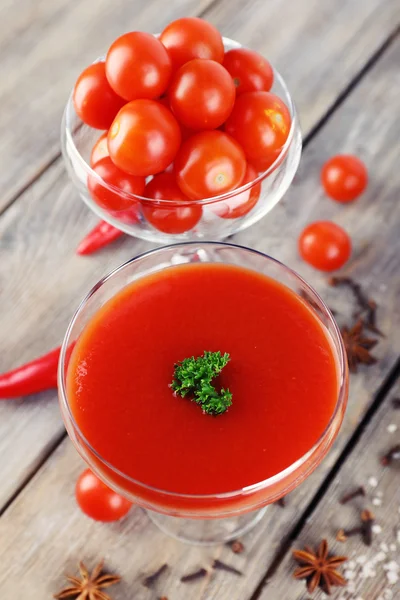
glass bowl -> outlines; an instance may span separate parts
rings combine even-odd
[[[267,170],[259,174],[256,180],[228,193],[208,199],[194,200],[179,203],[180,210],[184,211],[193,206],[202,206],[202,216],[194,227],[182,233],[168,233],[161,231],[152,225],[144,214],[143,207],[156,204],[159,216],[163,218],[177,209],[176,201],[166,200],[153,200],[131,194],[118,192],[125,198],[132,201],[133,211],[112,212],[102,208],[93,199],[87,189],[88,176],[94,177],[103,186],[109,190],[116,189],[105,183],[92,169],[89,164],[91,149],[101,132],[85,125],[77,115],[74,108],[71,93],[63,115],[61,131],[61,144],[63,157],[68,173],[83,201],[101,218],[128,234],[152,242],[164,244],[194,240],[215,239],[222,239],[244,229],[257,222],[269,212],[283,196],[292,182],[300,160],[302,143],[299,123],[294,104],[284,81],[280,74],[274,69],[274,83],[271,91],[277,95],[287,104],[291,117],[291,126],[288,138],[279,156]],[[253,196],[258,193],[259,197],[254,207],[242,216],[236,216],[241,210],[237,208],[247,202],[251,205]],[[226,50],[242,47],[239,43],[223,37]]]
[[[193,242],[161,248],[151,251],[132,259],[115,270],[95,285],[79,306],[68,328],[61,350],[58,379],[61,410],[67,430],[77,450],[89,465],[109,486],[139,505],[150,510],[149,515],[160,528],[180,539],[197,543],[217,543],[232,539],[252,527],[262,516],[266,505],[272,503],[292,490],[311,474],[327,453],[337,434],[343,418],[348,394],[348,376],[346,356],[340,332],[330,311],[317,294],[302,278],[286,266],[270,257],[254,250],[220,242]],[[132,281],[144,276],[176,265],[195,262],[232,264],[248,268],[271,277],[295,291],[316,315],[330,339],[337,359],[338,382],[338,393],[336,405],[330,421],[320,438],[303,456],[284,470],[269,478],[229,492],[201,495],[182,494],[149,486],[131,478],[106,461],[86,439],[75,422],[68,399],[66,384],[66,377],[68,370],[68,348],[77,340],[89,321],[101,306]]]

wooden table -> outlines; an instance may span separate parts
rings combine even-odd
[[[20,400],[0,403],[0,596],[7,600],[44,600],[64,586],[63,572],[74,571],[80,558],[92,566],[104,555],[108,568],[121,574],[124,581],[109,592],[114,600],[152,600],[164,595],[171,600],[268,600],[307,600],[304,583],[293,580],[291,549],[327,538],[335,551],[352,559],[345,569],[350,585],[332,596],[338,600],[383,600],[400,598],[400,582],[389,583],[387,563],[394,573],[400,556],[400,474],[398,466],[382,467],[378,458],[399,440],[400,412],[393,407],[392,399],[399,395],[400,303],[400,48],[398,0],[199,0],[133,0],[18,0],[3,0],[1,8],[0,147],[0,304],[1,308],[0,371],[7,370],[59,344],[78,301],[100,276],[150,245],[127,237],[94,257],[82,258],[73,253],[78,242],[97,220],[78,198],[67,177],[60,157],[59,128],[63,105],[78,73],[117,36],[128,29],[160,30],[168,21],[182,15],[200,15],[216,24],[224,34],[263,52],[283,72],[299,109],[305,141],[301,168],[284,200],[260,223],[235,237],[234,241],[267,252],[289,264],[309,280],[337,312],[340,323],[351,323],[354,304],[350,291],[329,287],[326,278],[298,260],[295,241],[302,227],[313,218],[331,219],[347,228],[354,242],[354,255],[344,273],[354,278],[378,304],[378,321],[385,335],[376,347],[377,364],[352,376],[349,406],[341,432],[328,457],[309,479],[288,497],[285,509],[273,504],[256,530],[244,537],[245,551],[237,556],[228,547],[196,548],[176,542],[160,533],[138,507],[120,524],[104,525],[90,521],[75,507],[74,483],[83,465],[66,436],[60,417],[55,391]],[[367,191],[359,201],[344,207],[325,198],[319,182],[319,169],[326,158],[337,152],[356,153],[368,164],[371,180]],[[357,526],[361,507],[371,507],[376,517],[372,547],[365,547],[359,535],[342,543],[334,542],[338,528]],[[180,583],[180,576],[210,563],[217,557],[243,571],[242,577],[210,569],[207,577],[189,585]],[[143,586],[143,577],[167,562],[169,566],[152,591]],[[339,497],[361,484],[367,494],[341,507]]]

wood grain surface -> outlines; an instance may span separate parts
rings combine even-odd
[[[301,548],[306,544],[315,546],[325,537],[334,553],[347,556],[348,561],[341,570],[348,579],[347,589],[336,591],[336,598],[361,598],[379,600],[395,599],[400,597],[400,517],[399,513],[400,501],[400,461],[394,462],[391,466],[383,467],[380,461],[389,449],[400,442],[400,411],[393,408],[392,399],[400,394],[400,386],[397,385],[370,421],[359,442],[355,446],[330,486],[326,490],[324,497],[308,521],[299,538],[293,542],[293,548]],[[292,576],[295,564],[289,551],[287,557],[266,586],[259,600],[268,600],[273,597],[282,600],[305,600],[310,596],[306,593],[304,582],[294,580]],[[350,537],[343,543],[335,541],[337,533],[340,529],[350,529],[360,524],[360,512],[367,507],[375,516],[374,530],[372,536],[372,545],[369,547],[364,544],[360,535]],[[365,489],[365,497],[360,496],[342,506],[339,500],[346,494],[360,486]],[[388,574],[389,570],[398,574],[399,578],[396,582]],[[322,592],[315,595],[316,600],[322,598]]]
[[[59,152],[59,130],[62,112],[77,75],[89,63],[104,52],[114,38],[129,29],[160,30],[170,19],[189,14],[201,14],[216,24],[224,34],[263,52],[285,76],[299,106],[304,130],[309,131],[384,42],[399,20],[399,9],[397,0],[341,0],[322,2],[315,0],[272,0],[266,5],[264,0],[222,0],[215,2],[204,0],[198,3],[191,0],[153,1],[100,0],[94,4],[92,0],[21,0],[4,4],[0,8],[4,16],[1,27],[0,48],[2,59],[0,63],[0,156],[1,160],[0,209],[8,204],[45,169]]]
[[[325,279],[299,261],[294,243],[303,225],[314,218],[330,218],[346,227],[354,242],[354,256],[345,272],[361,282],[379,305],[378,322],[385,334],[376,349],[378,364],[352,378],[349,408],[339,437],[328,457],[304,484],[291,494],[285,509],[272,505],[259,527],[245,538],[246,552],[238,557],[227,548],[199,549],[173,541],[157,530],[140,509],[135,509],[123,523],[109,526],[92,523],[77,510],[73,495],[74,482],[82,464],[67,439],[63,442],[4,513],[0,520],[0,589],[5,598],[44,599],[62,587],[62,572],[74,570],[74,564],[83,557],[91,566],[105,554],[108,568],[118,570],[125,580],[112,594],[115,600],[133,598],[148,600],[165,594],[169,599],[234,600],[298,598],[303,585],[288,580],[288,561],[281,568],[266,587],[259,587],[282,544],[319,490],[377,396],[400,354],[399,326],[400,277],[398,263],[400,252],[398,197],[400,178],[398,159],[399,122],[394,118],[381,118],[382,114],[395,116],[398,104],[400,45],[396,39],[307,146],[298,176],[287,196],[267,218],[233,240],[270,253],[294,267],[310,281],[337,312],[339,322],[348,322],[354,306],[347,291],[328,287]],[[0,357],[10,367],[19,355],[23,359],[58,342],[80,295],[105,271],[148,244],[126,239],[102,254],[85,260],[72,255],[72,250],[86,226],[85,210],[67,183],[60,164],[56,163],[7,210],[0,221],[2,262],[0,266],[0,283],[2,292],[1,303],[5,315],[2,339],[7,340],[7,354]],[[9,482],[4,479],[3,503],[36,465],[44,450],[63,429],[49,422],[58,412],[49,395],[47,406],[40,398],[19,405],[4,402],[1,407],[0,433],[5,457],[17,446],[25,450],[25,458]],[[320,192],[319,171],[324,158],[338,152],[355,152],[366,160],[372,178],[367,191],[357,203],[344,207],[329,200]],[[178,583],[180,576],[201,566],[208,567],[215,556],[244,571],[243,578],[210,570],[208,577],[191,585]],[[343,465],[338,490],[345,489],[368,452],[360,441]],[[367,430],[367,444],[381,448],[382,433],[395,417],[387,416],[384,403]],[[318,505],[315,514],[316,529],[305,529],[304,540],[312,541],[327,529],[322,509],[335,501],[337,492]],[[142,586],[142,577],[165,562],[171,566],[152,593]],[[361,477],[381,477],[373,457]],[[35,448],[24,446],[23,433],[38,431]],[[388,479],[390,506],[397,501],[391,475],[382,475]],[[30,348],[25,343],[34,330],[40,332]],[[9,423],[21,423],[21,436],[16,436]],[[18,270],[18,278],[13,277],[10,294],[10,274]],[[384,590],[382,581],[375,589]]]

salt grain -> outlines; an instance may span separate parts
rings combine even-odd
[[[355,571],[348,569],[344,571],[344,577],[349,581],[354,579],[355,577]]]
[[[383,568],[387,571],[396,571],[396,572],[400,570],[400,568],[399,564],[395,561],[394,562],[393,560],[388,563],[385,564]]]
[[[374,488],[377,487],[378,483],[378,480],[374,477],[370,477],[368,480],[368,484],[372,487]]]
[[[382,551],[387,553],[389,549],[387,544],[383,542],[380,544],[380,548]]]
[[[376,555],[375,556],[373,560],[374,563],[378,562],[382,562],[382,561],[386,560],[387,557],[385,552],[383,550]]]
[[[372,527],[372,529],[373,533],[378,534],[380,534],[382,531],[382,529],[380,525],[378,524],[374,524]]]
[[[386,600],[392,600],[393,596],[393,591],[388,588],[383,591],[383,599]]]
[[[396,424],[392,423],[388,425],[387,430],[389,433],[393,433],[397,431],[398,428]]]
[[[390,585],[394,585],[399,579],[399,577],[396,571],[387,571],[387,574],[386,572],[387,579]]]
[[[355,592],[355,583],[352,581],[350,581],[347,586],[347,590],[350,594],[354,592]]]
[[[375,506],[379,506],[383,503],[382,502],[381,498],[376,497],[372,499],[372,504]]]
[[[356,566],[356,562],[353,560],[352,560],[347,563],[347,568],[351,570],[353,570]]]

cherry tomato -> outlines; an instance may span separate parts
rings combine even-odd
[[[356,199],[366,188],[368,181],[368,175],[367,170],[363,162],[355,156],[349,155],[337,155],[328,160],[324,165],[321,172],[321,176],[322,184],[328,196],[341,203],[347,203]]]
[[[113,42],[107,54],[106,61],[106,74],[110,85],[116,93],[128,101],[140,98],[154,99],[163,94],[168,86],[172,71],[171,60],[168,53],[162,43],[152,35],[148,33],[135,31],[123,35]]]
[[[180,122],[178,120],[178,124],[180,128],[181,132],[181,139],[184,140],[191,136],[194,132],[185,126]],[[171,109],[169,101],[168,96],[164,96],[156,100],[164,106],[168,109]]]
[[[104,157],[109,156],[107,141],[107,136],[108,132],[104,132],[97,140],[94,145],[91,152],[90,161],[91,168]]]
[[[237,140],[243,148],[249,162],[259,171],[269,168],[278,157],[288,137],[291,123],[290,114],[284,102],[277,96],[269,92],[248,92],[239,96],[236,100],[233,110],[225,125],[225,131]]]
[[[246,92],[257,91],[269,91],[272,86],[274,77],[272,68],[269,62],[260,54],[246,48],[239,48],[226,51],[224,58],[223,65],[230,74],[236,87],[236,94],[239,95]]]
[[[352,247],[350,237],[341,227],[330,221],[317,221],[307,226],[300,235],[299,242],[299,252],[302,258],[311,265],[316,268],[323,271],[332,271],[340,268],[346,263],[350,256]]]
[[[75,491],[76,500],[80,508],[86,515],[95,520],[105,522],[109,522],[116,521],[124,517],[129,511],[133,504],[122,496],[112,490],[101,481],[89,468],[82,472],[77,481]]]
[[[248,190],[241,192],[239,192],[226,200],[216,203],[216,209],[214,212],[223,218],[230,219],[242,217],[251,211],[257,203],[261,192],[261,183],[258,183]],[[256,179],[258,174],[255,168],[247,162],[247,164],[245,175],[241,185],[242,186]]]
[[[232,110],[235,100],[235,87],[231,77],[224,67],[215,61],[202,59],[195,59],[186,63],[178,70],[171,83],[168,93],[169,100],[171,108],[180,123],[193,130],[215,129],[225,122]]]
[[[97,162],[93,169],[101,179],[101,180],[90,174],[88,178],[88,188],[92,197],[99,206],[111,211],[124,211],[132,208],[137,203],[134,198],[129,197],[130,194],[137,195],[142,195],[145,185],[145,178],[137,176],[130,175],[120,170],[112,161],[110,157],[106,157]],[[103,182],[115,188],[115,191],[106,187]]]
[[[194,17],[184,17],[171,22],[161,33],[160,40],[167,49],[172,61],[173,68],[177,69],[185,63],[196,58],[213,60],[217,62],[222,63],[224,56],[224,50],[223,41],[220,33],[213,25],[202,19]]]
[[[99,129],[108,129],[120,109],[126,102],[114,92],[107,80],[105,72],[105,66],[104,62],[97,62],[86,68],[81,74],[76,82],[73,94],[73,100],[76,113],[82,121],[91,127]]]
[[[156,175],[146,186],[144,196],[157,200],[173,200],[177,202],[167,206],[160,202],[147,203],[143,202],[143,214],[152,225],[162,232],[172,234],[178,234],[183,233],[193,228],[200,221],[202,214],[202,207],[194,205],[183,193],[178,186],[174,174],[170,172],[166,172]],[[183,206],[178,206],[181,201]]]
[[[217,131],[206,131],[195,134],[183,143],[175,159],[174,168],[178,184],[182,191],[191,199],[199,199],[212,197],[229,191],[239,186],[243,180],[246,169],[246,162],[243,150],[235,140],[223,132]]]
[[[142,176],[147,176],[163,171],[174,159],[181,143],[181,135],[179,126],[175,118],[167,108],[156,101],[144,99],[139,99],[126,104],[117,115],[108,133],[108,148],[111,159],[119,168],[133,175]]]

